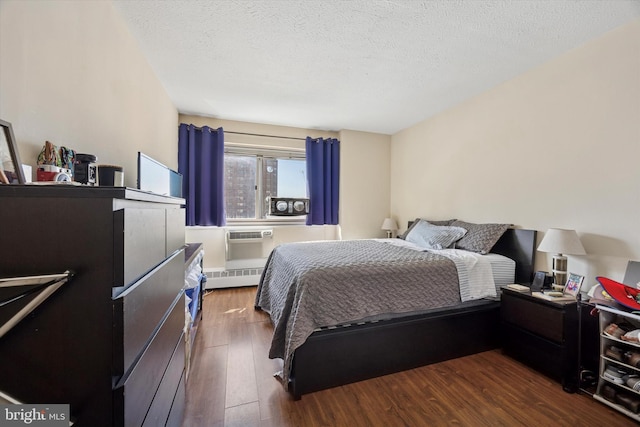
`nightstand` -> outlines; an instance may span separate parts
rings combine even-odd
[[[576,301],[549,301],[532,296],[530,292],[520,292],[503,288],[501,300],[501,333],[503,352],[508,355],[561,382],[563,389],[568,392],[573,392],[577,391],[578,363],[578,313]]]

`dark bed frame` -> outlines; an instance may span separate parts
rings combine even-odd
[[[482,300],[457,306],[434,310],[422,314],[346,327],[316,331],[295,351],[290,378],[289,391],[297,401],[304,394],[460,357],[493,349],[499,347],[499,316],[500,302],[496,300]],[[530,283],[533,275],[535,255],[536,230],[508,229],[490,252],[504,255],[516,261],[516,283]]]

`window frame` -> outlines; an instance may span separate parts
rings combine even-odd
[[[248,156],[255,157],[257,161],[256,168],[255,199],[256,213],[254,218],[230,218],[226,217],[226,224],[231,226],[246,225],[306,225],[306,215],[296,216],[289,216],[265,218],[261,218],[264,208],[264,204],[261,198],[264,183],[262,178],[265,158],[270,159],[289,159],[302,160],[306,162],[306,152],[304,148],[262,146],[225,142],[224,155],[226,160],[226,155]],[[226,203],[226,193],[225,195],[225,205]]]

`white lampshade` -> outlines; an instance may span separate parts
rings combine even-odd
[[[391,238],[393,234],[394,231],[398,230],[398,228],[397,224],[395,220],[391,218],[385,218],[381,227],[382,230],[386,230],[387,232],[387,238]]]
[[[586,255],[586,252],[575,230],[570,230],[551,228],[545,234],[540,244],[537,249],[542,252],[573,255]]]
[[[385,218],[381,227],[382,230],[391,231],[396,231],[399,229],[395,220],[391,218]]]
[[[563,254],[576,255],[586,255],[586,252],[575,230],[570,230],[551,228],[546,233],[538,248],[539,251],[553,253],[553,265],[552,269],[554,280],[553,286],[554,290],[562,290],[566,281],[567,273],[567,258]]]

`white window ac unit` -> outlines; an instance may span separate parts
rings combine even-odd
[[[261,241],[266,238],[273,238],[273,229],[264,229],[262,230],[252,230],[248,231],[242,230],[227,230],[227,240],[236,243],[240,243],[244,242],[247,243],[252,242]]]
[[[226,268],[240,268],[263,267],[269,254],[273,248],[273,229],[228,229],[225,234]]]

